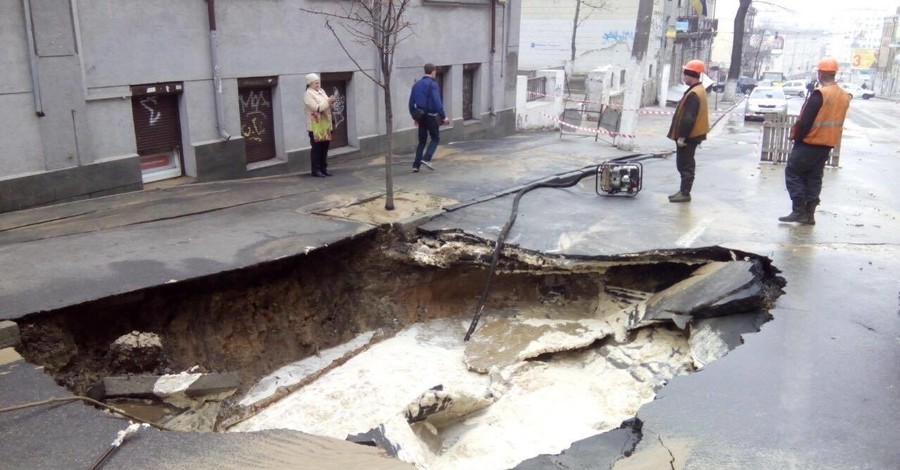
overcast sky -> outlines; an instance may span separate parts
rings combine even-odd
[[[792,23],[797,25],[826,22],[832,16],[841,12],[856,11],[862,8],[883,10],[885,16],[894,14],[900,4],[900,0],[764,0],[755,1],[752,4],[759,10],[758,19],[775,16],[780,11],[785,19],[790,19]],[[716,5],[716,17],[720,18],[719,32],[731,32],[733,28],[733,21],[739,2],[738,0],[717,0]],[[785,10],[772,5],[780,5],[790,10]]]

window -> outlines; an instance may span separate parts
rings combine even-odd
[[[474,110],[475,92],[475,79],[479,64],[465,64],[463,70],[463,119],[466,120],[476,119]]]

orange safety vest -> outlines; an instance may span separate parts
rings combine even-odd
[[[850,103],[849,95],[835,83],[818,89],[823,98],[823,102],[810,131],[802,140],[806,144],[833,147],[838,145],[841,139],[844,120]],[[793,140],[796,134],[797,122],[791,128],[790,138]]]
[[[700,83],[691,87],[688,92],[696,95],[700,101],[700,105],[695,122],[688,136],[690,138],[701,136],[707,134],[710,128],[708,114],[708,104],[706,91]],[[667,138],[674,140],[678,140],[677,132],[684,113],[684,104],[686,101],[687,93],[679,103],[676,109],[675,115]]]

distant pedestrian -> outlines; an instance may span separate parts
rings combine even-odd
[[[683,81],[688,87],[677,107],[667,136],[676,142],[676,166],[681,178],[680,190],[669,196],[669,201],[674,203],[691,202],[691,192],[695,176],[695,152],[698,145],[705,140],[709,129],[707,95],[701,83],[700,77],[705,71],[705,64],[699,60],[691,60],[683,68]]]
[[[440,124],[449,124],[441,99],[438,85],[435,80],[436,76],[436,67],[428,62],[424,67],[424,76],[413,85],[408,104],[410,114],[418,128],[418,144],[415,159],[412,166],[414,172],[418,172],[421,164],[434,171],[431,161],[440,140]],[[426,149],[426,143],[430,135],[431,140]]]
[[[838,62],[833,58],[827,57],[820,60],[818,64],[817,78],[819,86],[808,98],[790,132],[790,138],[795,142],[784,171],[786,186],[792,202],[792,213],[778,219],[783,222],[796,222],[809,225],[815,225],[814,212],[819,203],[824,169],[831,150],[840,143],[844,121],[850,102],[849,95],[835,83],[835,76],[838,70]]]
[[[327,170],[327,155],[332,137],[333,124],[332,119],[332,107],[336,100],[334,96],[330,97],[321,87],[320,77],[314,73],[306,75],[307,88],[304,99],[307,122],[307,128],[310,141],[311,176],[316,177],[333,176]]]

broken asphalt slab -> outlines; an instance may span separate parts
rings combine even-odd
[[[594,436],[575,442],[568,450],[556,455],[542,455],[523,461],[512,470],[545,470],[550,468],[571,469],[593,469],[610,468],[622,458],[630,456],[642,438],[642,428],[643,424],[640,419],[634,418],[623,422],[618,429]]]
[[[757,261],[711,262],[699,268],[688,278],[654,295],[648,300],[644,320],[672,320],[680,328],[685,328],[687,323],[693,318],[701,319],[748,312],[760,309],[765,301],[765,287],[762,281],[762,268]]]
[[[106,462],[104,468],[147,468],[172,470],[188,468],[240,470],[248,468],[271,469],[292,468],[299,463],[317,469],[389,470],[411,469],[415,467],[387,457],[380,450],[343,441],[291,431],[271,431],[231,434],[187,432],[166,432],[146,428],[128,439]],[[0,413],[0,446],[2,450],[1,468],[37,468],[49,470],[59,469],[88,468],[107,450],[119,431],[126,428],[128,421],[76,401]],[[0,408],[71,395],[38,368],[19,358],[6,363],[0,362]]]

